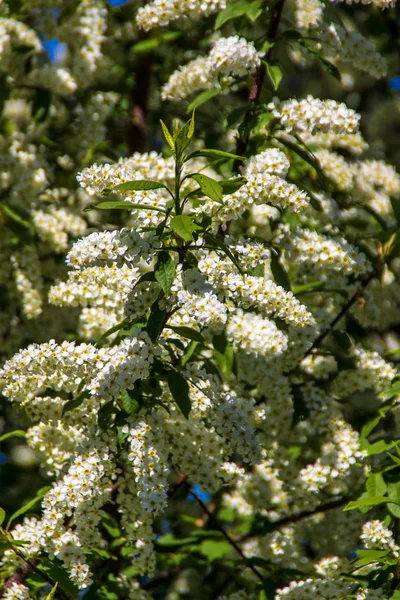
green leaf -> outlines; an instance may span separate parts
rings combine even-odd
[[[398,519],[400,518],[400,481],[395,483],[388,483],[387,488],[387,492],[390,499],[395,500],[396,504],[389,502],[388,503],[387,507],[389,511],[392,515]]]
[[[156,540],[156,544],[160,546],[167,547],[177,547],[184,546],[190,544],[196,543],[197,539],[194,537],[181,538],[177,538],[172,534],[165,534]]]
[[[153,304],[149,318],[147,323],[146,330],[151,340],[154,342],[157,340],[162,330],[166,320],[167,312],[159,308],[157,299]]]
[[[56,583],[48,595],[47,594],[44,600],[53,600],[58,587],[58,582],[56,582]]]
[[[267,73],[272,85],[274,91],[276,91],[279,87],[281,81],[283,77],[283,74],[279,66],[268,63],[266,61],[262,61],[265,67]]]
[[[46,573],[53,581],[57,581],[62,590],[71,598],[75,598],[78,597],[79,591],[77,587],[71,581],[65,568],[58,565],[46,558],[42,557],[40,560],[40,569]]]
[[[343,510],[346,511],[353,510],[362,507],[370,506],[371,507],[379,505],[388,502],[388,498],[381,496],[374,496],[376,497],[371,497],[359,499],[358,500],[349,502]]]
[[[171,219],[170,224],[173,231],[186,242],[191,241],[194,239],[192,234],[196,231],[202,228],[194,222],[192,218],[186,215],[176,215]]]
[[[33,508],[36,504],[42,500],[45,495],[51,488],[51,486],[45,486],[38,491],[36,496],[32,499],[25,503],[22,507],[12,514],[8,521],[7,526],[8,530],[11,524],[11,523],[19,517],[23,515]]]
[[[65,403],[62,410],[62,416],[63,416],[68,412],[72,410],[73,410],[81,405],[85,399],[89,398],[89,393],[85,391],[85,392],[70,400]]]
[[[6,513],[3,508],[0,507],[0,526],[1,526],[5,519]]]
[[[386,396],[396,396],[400,395],[400,380],[397,381],[391,385],[391,387],[385,389],[382,393]]]
[[[194,329],[186,326],[167,326],[167,328],[172,330],[177,334],[197,342],[204,343],[204,338],[201,333]]]
[[[191,119],[185,123],[185,124],[182,128],[178,130],[174,136],[174,140],[176,156],[178,161],[180,159],[183,153],[189,145],[194,133],[194,113],[195,107],[194,107]]]
[[[323,171],[317,158],[307,147],[301,140],[296,140],[299,142],[297,143],[292,142],[287,136],[278,135],[277,140],[294,152],[307,163],[315,169],[325,190],[329,191],[331,187],[331,183],[329,179]]]
[[[365,566],[373,562],[379,561],[384,558],[390,554],[390,550],[357,550],[357,557],[356,561],[352,563],[352,566],[359,567]]]
[[[232,551],[232,547],[230,543],[225,540],[219,541],[208,540],[204,540],[200,545],[199,550],[207,559],[210,563],[217,559],[221,558],[227,554]]]
[[[228,341],[225,334],[223,332],[222,334],[214,335],[213,337],[214,355],[219,367],[224,374],[229,377],[232,374],[234,365],[234,352],[233,347]]]
[[[220,150],[214,149],[204,149],[195,151],[190,154],[185,158],[185,162],[191,159],[199,157],[204,157],[217,159],[221,158],[225,158],[229,160],[233,159],[234,160],[246,161],[247,159],[244,157],[234,154]],[[245,178],[237,178],[242,179],[246,182]]]
[[[223,189],[219,182],[205,175],[197,173],[197,174],[192,175],[192,179],[193,179],[198,183],[203,194],[215,201],[221,203],[223,196]]]
[[[256,0],[252,2],[247,0],[239,2],[233,4],[229,4],[226,8],[219,13],[215,21],[214,30],[217,30],[222,27],[223,24],[232,19],[247,15],[251,21],[255,21],[262,12],[261,8],[262,4],[262,0]]]
[[[113,192],[118,191],[143,191],[160,189],[166,187],[163,183],[151,180],[135,180],[131,181],[128,181],[109,189]]]
[[[222,186],[223,192],[224,195],[228,195],[232,194],[242,187],[244,185],[247,183],[247,179],[244,177],[240,176],[240,177],[233,178],[219,181],[220,185]]]
[[[16,431],[9,432],[4,434],[0,436],[0,442],[2,442],[12,437],[26,437],[26,432],[22,430],[14,430]]]
[[[239,272],[243,275],[244,273],[240,263],[229,247],[223,242],[221,238],[215,235],[209,233],[205,233],[204,236],[206,242],[222,250],[228,257],[237,268]]]
[[[160,121],[164,136],[168,144],[171,148],[173,150],[175,150],[175,143],[173,138],[167,127],[163,121],[161,119]]]
[[[307,284],[296,286],[295,285],[292,289],[293,294],[297,296],[300,295],[307,293],[311,293],[315,292],[324,288],[325,284],[325,282],[312,282]]]
[[[169,295],[176,273],[176,265],[174,260],[167,251],[161,251],[158,255],[156,264],[154,270],[155,279],[159,284],[164,293],[165,297]]]
[[[126,201],[103,201],[96,204],[92,204],[88,206],[84,209],[84,212],[88,212],[92,210],[150,210],[166,214],[166,212],[164,209],[144,204],[137,204]]]
[[[385,482],[381,473],[371,473],[368,477],[366,483],[366,487],[369,497],[375,497],[384,496],[388,488]]]
[[[270,264],[272,273],[276,282],[287,291],[291,291],[291,286],[289,278],[285,270],[279,261],[279,255],[273,252],[272,251],[271,256]]]
[[[121,536],[121,532],[120,528],[116,519],[112,517],[108,512],[102,511],[101,523],[104,528],[111,537],[115,539],[119,538]]]
[[[191,402],[189,394],[189,385],[186,379],[182,374],[175,370],[169,370],[167,377],[167,382],[172,395],[176,403],[180,409],[185,418],[188,420],[191,409]]]
[[[111,400],[102,405],[98,413],[98,424],[101,429],[106,430],[110,427],[112,419],[112,415],[116,413],[117,409],[115,405],[113,400]]]
[[[160,45],[161,39],[155,37],[148,39],[142,40],[136,43],[131,47],[131,51],[137,54],[144,54],[152,51],[156,49]]]
[[[219,89],[214,89],[206,90],[197,95],[193,101],[188,105],[187,109],[187,113],[191,113],[193,109],[205,103],[205,102],[221,93],[221,88],[217,88]]]
[[[139,412],[140,408],[140,404],[138,398],[139,394],[135,394],[133,390],[122,390],[120,394],[119,404],[124,412],[131,416],[135,415]]]

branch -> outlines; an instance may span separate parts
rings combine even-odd
[[[247,102],[249,106],[244,116],[242,123],[239,128],[246,131],[246,127],[255,115],[255,104],[259,99],[265,79],[266,73],[265,65],[262,62],[256,71],[249,94]],[[278,0],[272,12],[268,30],[267,39],[272,42],[276,39],[278,29],[285,1],[286,0]],[[236,154],[242,156],[245,154],[249,140],[249,133],[245,133],[237,137]],[[271,47],[262,59],[268,62],[271,57],[273,47]],[[238,169],[239,163],[235,162],[235,169]]]
[[[257,568],[248,562],[248,559],[238,544],[219,523],[214,515],[203,501],[194,491],[191,486],[189,482],[185,480],[184,484],[189,493],[192,495],[203,510],[207,515],[209,519],[222,534],[232,547],[233,547],[243,560],[247,562],[248,564],[248,567],[261,582],[264,582],[264,578]]]
[[[361,297],[366,288],[372,280],[379,273],[379,269],[377,266],[370,274],[359,286],[354,294],[345,304],[337,315],[329,325],[328,328],[317,337],[301,359],[298,364],[313,352],[326,338],[331,332],[337,324],[348,312],[351,308]],[[289,373],[293,372],[298,367],[296,365]]]
[[[329,501],[323,504],[312,510],[306,510],[296,514],[286,516],[277,521],[270,523],[276,529],[280,528],[286,525],[296,523],[319,513],[323,513],[346,504],[351,501],[351,497],[342,497],[334,500]],[[251,532],[245,534],[239,538],[240,542],[256,536],[260,534]]]

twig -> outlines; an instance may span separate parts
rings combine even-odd
[[[277,521],[271,523],[272,526],[277,529],[287,525],[299,522],[316,514],[326,512],[333,509],[341,506],[348,503],[352,499],[349,497],[342,497],[325,503],[312,510],[306,510],[293,515],[289,515],[284,517]],[[241,542],[246,540],[252,537],[254,537],[259,534],[255,533],[247,533],[240,537],[239,540]]]
[[[9,578],[5,583],[1,591],[2,595],[13,583],[22,583],[31,572],[35,572],[42,578],[50,584],[53,588],[56,582],[52,579],[44,572],[40,568],[36,566],[35,562],[31,560],[24,557],[23,553],[13,547],[12,549],[19,558],[24,561],[24,567],[20,567],[14,575]],[[69,600],[68,596],[64,592],[59,586],[57,591],[64,600]]]
[[[246,127],[255,115],[255,105],[260,96],[265,79],[266,73],[265,65],[261,62],[260,66],[257,68],[247,100],[248,108],[245,114],[241,125],[239,129],[243,127],[246,132]],[[285,0],[278,0],[278,1],[273,9],[269,25],[267,37],[268,41],[274,41],[276,38]],[[242,156],[245,154],[249,140],[249,133],[245,133],[238,136],[236,146],[236,154]],[[273,48],[272,46],[267,52],[263,59],[267,61],[270,59]],[[238,161],[235,165],[236,171],[240,163]]]
[[[326,338],[331,332],[340,320],[347,314],[350,309],[361,297],[366,288],[373,278],[377,276],[378,269],[374,269],[370,274],[359,286],[353,296],[349,299],[336,316],[329,325],[326,330],[321,333],[314,341],[310,347],[306,352],[299,362],[299,363],[312,353]],[[288,373],[292,372],[297,366]]]
[[[238,544],[219,523],[214,515],[200,497],[196,493],[193,489],[188,481],[185,481],[184,485],[188,491],[195,499],[202,509],[207,515],[209,519],[222,534],[229,543],[236,551],[247,564],[248,567],[260,581],[264,582],[264,578],[257,568],[252,565]]]

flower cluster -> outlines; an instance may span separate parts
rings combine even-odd
[[[167,25],[172,21],[185,18],[194,19],[204,17],[224,9],[227,3],[227,0],[205,0],[200,3],[195,0],[186,0],[182,1],[176,0],[154,0],[138,10],[136,17],[137,24],[143,29],[148,30],[154,27]]]
[[[183,99],[192,94],[203,89],[208,89],[222,87],[234,77],[242,77],[254,73],[260,63],[260,58],[254,44],[236,35],[231,37],[218,39],[209,54],[205,57],[199,57],[174,72],[162,89],[162,100],[176,100]]]

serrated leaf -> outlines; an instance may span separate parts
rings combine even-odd
[[[217,559],[221,558],[226,555],[232,551],[232,547],[230,543],[225,540],[218,541],[210,540],[205,540],[200,544],[199,549],[200,553],[206,557],[209,562],[212,562]]]
[[[356,561],[352,563],[352,566],[361,567],[371,563],[371,562],[375,562],[380,560],[384,558],[390,554],[390,550],[357,550],[357,557]]]
[[[14,430],[16,431],[9,432],[4,434],[0,436],[0,442],[2,442],[10,438],[15,437],[26,437],[26,432],[22,430]]]
[[[392,515],[398,519],[400,518],[400,481],[395,483],[388,483],[387,487],[387,491],[388,497],[396,502],[396,504],[389,502],[388,503],[387,507],[389,511]]]
[[[115,405],[113,400],[111,400],[102,405],[99,411],[97,420],[98,424],[101,429],[106,430],[110,427],[111,423],[112,415],[116,413],[117,409]]]
[[[97,204],[93,204],[85,208],[83,212],[88,212],[92,210],[147,210],[159,212],[165,214],[166,212],[164,209],[144,204],[139,204],[133,203],[126,201],[102,201]]]
[[[228,257],[237,268],[241,274],[244,274],[242,267],[240,263],[229,247],[218,236],[209,233],[205,233],[204,237],[207,243],[213,245],[217,248],[221,249]]]
[[[103,511],[101,519],[101,523],[104,528],[112,538],[116,539],[121,537],[121,531],[119,526],[117,520],[112,517],[109,513]]]
[[[194,133],[194,107],[193,111],[192,118],[184,124],[182,128],[178,130],[174,136],[174,140],[176,156],[179,161],[183,153],[189,145]]]
[[[234,350],[232,344],[229,343],[224,333],[216,335],[213,336],[214,355],[219,367],[224,374],[229,377],[232,374],[234,365]]]
[[[281,81],[283,77],[283,74],[279,66],[271,64],[265,61],[263,61],[265,68],[272,85],[274,91],[276,91],[279,87]]]
[[[70,598],[74,598],[78,597],[79,591],[78,587],[70,580],[67,572],[65,568],[58,565],[46,558],[42,557],[40,560],[40,569],[46,573],[53,581],[57,581],[60,587]]]
[[[320,290],[324,288],[325,284],[325,282],[312,282],[307,284],[296,286],[295,285],[292,289],[293,294],[297,296],[301,295],[305,293],[312,293]]]
[[[192,218],[186,215],[176,215],[171,219],[170,224],[171,227],[174,232],[185,241],[193,241],[193,233],[202,228],[194,222]]]
[[[247,183],[247,179],[244,177],[240,176],[240,177],[233,178],[219,181],[220,185],[222,186],[223,192],[224,195],[228,195],[232,194],[242,187],[244,185]]]
[[[174,547],[184,546],[190,544],[196,543],[197,539],[195,537],[177,538],[172,534],[166,534],[157,539],[156,544],[160,546],[167,547],[173,546]]]
[[[385,482],[381,473],[371,473],[368,477],[366,483],[366,487],[369,497],[375,497],[384,496],[388,488],[387,484]]]
[[[219,13],[216,19],[214,26],[215,31],[222,27],[226,22],[232,19],[245,15],[248,9],[249,3],[247,0],[239,2],[233,4],[229,4],[226,8]]]
[[[201,333],[194,329],[186,326],[168,326],[168,330],[169,329],[173,330],[177,334],[197,342],[204,343],[204,338]]]
[[[193,179],[198,183],[203,194],[215,201],[221,204],[223,196],[223,189],[219,182],[205,175],[197,173],[197,174],[192,175],[192,179]]]
[[[113,192],[118,191],[143,191],[154,190],[158,189],[165,188],[164,184],[160,182],[151,180],[133,180],[129,181],[117,185],[109,189]]]
[[[376,497],[371,497],[359,499],[358,500],[349,502],[343,510],[347,511],[356,509],[360,507],[365,507],[369,506],[371,507],[386,503],[388,502],[388,498],[381,496],[374,496]]]
[[[166,311],[158,307],[158,300],[152,306],[151,312],[146,326],[146,330],[151,340],[154,342],[157,340],[161,332],[165,322],[167,313]]]
[[[272,252],[271,255],[270,264],[272,273],[277,284],[284,288],[284,289],[291,292],[291,286],[289,278],[285,270],[279,261],[279,257],[276,253]]]
[[[63,416],[68,412],[77,408],[83,403],[85,399],[89,398],[89,393],[87,392],[83,392],[83,393],[72,399],[66,402],[63,406],[62,412],[62,416]]]
[[[400,395],[400,380],[394,383],[388,388],[387,388],[381,393],[384,394],[386,396],[396,396]]]
[[[197,95],[193,101],[188,105],[187,109],[187,113],[190,113],[194,109],[208,101],[210,99],[216,96],[221,93],[221,89],[220,88],[216,89],[206,90]]]
[[[191,409],[191,402],[189,392],[189,385],[186,379],[182,374],[175,370],[169,370],[167,377],[167,383],[174,399],[179,408],[186,419],[188,420]]]
[[[32,499],[26,502],[22,507],[12,514],[8,521],[7,526],[8,530],[10,526],[13,521],[15,521],[19,517],[23,515],[33,508],[36,504],[42,500],[45,495],[51,488],[51,486],[45,486],[38,491],[36,496]]]
[[[122,390],[120,394],[119,404],[124,412],[131,416],[135,415],[139,412],[140,408],[140,404],[138,399],[135,394],[131,391],[127,390]]]
[[[214,149],[203,149],[201,150],[195,151],[190,154],[186,157],[185,162],[191,159],[199,157],[203,157],[219,159],[220,158],[225,158],[229,160],[237,160],[244,161],[248,160],[244,157],[234,154],[220,150]],[[239,178],[245,180],[245,178]]]
[[[136,54],[144,54],[154,50],[160,45],[161,39],[158,37],[142,40],[136,43],[131,47],[131,51]]]
[[[168,144],[171,148],[173,150],[175,150],[175,143],[173,138],[167,127],[163,121],[161,119],[160,121],[164,136]]]
[[[154,270],[154,275],[156,280],[159,284],[165,295],[168,296],[170,292],[175,276],[176,272],[176,264],[174,260],[167,251],[162,251],[158,253],[157,260]]]

